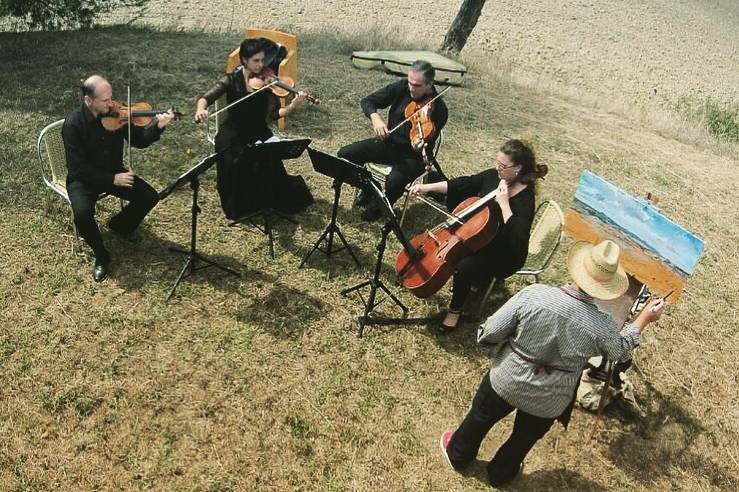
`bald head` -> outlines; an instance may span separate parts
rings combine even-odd
[[[100,75],[95,74],[89,77],[83,81],[82,86],[82,96],[88,96],[94,98],[97,93],[104,87],[110,87],[109,82],[105,78]]]
[[[99,75],[92,75],[83,81],[82,87],[82,91],[84,102],[94,116],[105,115],[109,113],[112,102],[112,88],[110,84],[106,79]]]

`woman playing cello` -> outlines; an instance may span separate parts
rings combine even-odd
[[[465,301],[473,285],[489,281],[493,278],[502,280],[510,276],[522,267],[526,261],[530,231],[535,212],[535,180],[547,175],[547,165],[537,164],[533,150],[523,142],[515,139],[506,141],[499,150],[494,168],[486,170],[476,175],[456,178],[452,180],[426,184],[417,184],[411,187],[411,193],[426,193],[435,192],[447,195],[447,206],[451,211],[463,200],[472,196],[482,196],[497,189],[496,198],[489,203],[491,213],[497,218],[500,225],[492,241],[472,255],[459,260],[453,279],[452,299],[442,326],[442,331],[450,331],[456,328]]]
[[[195,119],[199,124],[208,118],[208,107],[225,93],[228,104],[244,99],[228,109],[228,119],[220,127],[215,140],[215,150],[219,153],[218,164],[218,190],[223,210],[228,218],[237,219],[256,208],[277,205],[254,202],[271,200],[280,193],[278,188],[288,176],[281,161],[262,166],[252,163],[239,162],[239,156],[246,145],[258,141],[265,141],[274,135],[267,124],[293,112],[305,102],[306,94],[301,91],[288,106],[281,108],[277,97],[269,90],[260,90],[265,84],[265,47],[261,39],[246,39],[241,44],[239,53],[241,64],[234,72],[226,75],[198,99]],[[244,97],[253,93],[254,97]]]

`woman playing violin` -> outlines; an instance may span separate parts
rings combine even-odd
[[[493,168],[472,176],[461,177],[436,183],[413,185],[410,190],[412,194],[436,192],[447,195],[447,207],[451,210],[463,200],[472,196],[482,196],[497,189],[496,197],[490,204],[491,213],[497,216],[500,226],[492,241],[472,255],[459,261],[453,278],[452,297],[448,311],[442,323],[442,330],[450,331],[457,327],[463,305],[473,285],[489,282],[493,278],[502,280],[512,275],[524,265],[528,251],[529,235],[535,212],[535,181],[547,175],[547,165],[537,164],[533,150],[525,143],[516,139],[506,141],[500,148]]]
[[[253,97],[248,98],[228,109],[228,118],[219,128],[215,141],[215,150],[219,153],[218,166],[218,189],[223,210],[228,218],[237,219],[256,208],[266,205],[255,203],[253,191],[264,200],[272,200],[277,194],[270,186],[278,186],[288,176],[281,161],[259,166],[255,163],[240,163],[239,157],[244,147],[257,141],[265,141],[274,135],[267,124],[293,112],[305,102],[306,94],[300,91],[286,107],[280,107],[277,97],[269,90],[261,90],[266,83],[265,74],[272,75],[265,67],[265,47],[261,39],[246,39],[241,43],[239,52],[241,64],[234,72],[226,75],[197,100],[195,120],[199,123],[208,119],[208,107],[224,94],[229,105],[249,94],[254,93]]]
[[[388,85],[362,99],[360,104],[364,113],[371,121],[376,138],[367,139],[342,147],[337,155],[357,164],[364,164],[369,162],[392,165],[392,169],[385,183],[385,193],[391,204],[399,198],[407,185],[423,173],[425,166],[420,147],[414,146],[409,137],[412,124],[408,121],[391,134],[388,125],[392,130],[406,118],[405,110],[409,104],[430,99],[437,94],[434,84],[435,70],[427,61],[417,60],[411,66],[406,80],[401,80]],[[429,154],[439,133],[448,119],[447,107],[442,99],[437,99],[432,104],[430,111],[430,118],[434,124],[435,133],[425,145]],[[369,194],[360,194],[356,204],[368,207],[362,212],[362,218],[369,221],[378,219],[381,215],[379,206],[374,202]],[[378,110],[389,106],[387,125]]]

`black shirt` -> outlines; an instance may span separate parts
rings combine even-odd
[[[407,80],[401,79],[382,88],[361,100],[360,104],[363,111],[367,117],[376,112],[380,109],[390,107],[388,114],[388,130],[392,129],[406,118],[404,112],[407,105],[412,101],[409,90]],[[428,141],[428,148],[433,150],[436,139],[448,120],[448,111],[445,102],[440,98],[432,102],[431,118],[436,130],[434,137]],[[390,141],[410,150],[411,148],[409,137],[411,122],[407,122],[390,135]],[[434,87],[432,97],[438,95]]]
[[[497,278],[506,278],[522,268],[527,258],[530,232],[531,227],[535,213],[535,194],[533,185],[528,185],[525,189],[510,198],[509,204],[513,214],[505,224],[502,218],[502,213],[497,201],[491,200],[488,204],[492,214],[499,222],[499,228],[493,240],[476,253],[486,258],[490,271],[494,272]],[[464,200],[473,196],[483,196],[497,188],[500,182],[497,171],[493,169],[488,169],[476,175],[456,178],[448,181],[447,200],[448,209],[452,210]]]
[[[95,117],[84,103],[79,108],[67,116],[63,125],[62,131],[68,172],[67,183],[78,180],[96,189],[102,189],[113,183],[115,174],[126,171],[123,165],[123,141],[128,139],[128,129],[127,124],[115,131],[109,131],[104,128],[99,118]],[[159,128],[155,123],[145,129],[134,125],[131,130],[132,146],[139,148],[145,148],[158,140],[163,130]]]
[[[270,90],[267,89],[239,103],[228,109],[228,118],[225,123],[232,126],[237,130],[241,137],[246,139],[250,143],[257,139],[261,139],[272,134],[268,127],[268,121],[279,119],[279,102],[277,98]],[[229,104],[242,98],[247,95],[244,66],[239,66],[232,73],[225,76],[212,87],[201,97],[207,100],[208,105],[212,104],[225,93],[227,102]]]

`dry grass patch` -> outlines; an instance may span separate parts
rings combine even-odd
[[[222,71],[224,54],[240,40],[236,35],[115,28],[84,32],[0,35],[0,63],[9,68],[0,75],[0,102],[3,178],[0,187],[0,306],[0,375],[0,488],[7,490],[65,489],[306,490],[485,490],[483,467],[477,465],[468,475],[453,475],[438,454],[438,434],[460,421],[490,357],[473,342],[474,320],[447,339],[424,327],[372,327],[361,341],[353,336],[359,303],[339,296],[339,290],[368,277],[380,226],[364,224],[350,207],[351,192],[345,188],[338,222],[364,266],[358,270],[343,252],[329,259],[316,254],[302,271],[297,265],[328,221],[333,194],[329,179],[313,172],[306,158],[287,164],[291,172],[304,174],[318,200],[299,218],[300,226],[277,225],[276,259],[270,261],[264,237],[227,226],[218,204],[213,171],[203,179],[199,242],[202,252],[243,273],[238,279],[210,268],[185,281],[170,304],[163,300],[182,262],[166,250],[189,239],[189,192],[181,191],[163,201],[146,220],[143,243],[132,246],[105,236],[115,258],[113,278],[98,286],[90,282],[90,258],[70,255],[72,236],[65,208],[41,186],[34,154],[36,132],[78,105],[76,87],[81,76],[99,70],[110,77],[118,98],[130,82],[135,97],[192,111],[195,99]],[[593,416],[577,411],[570,431],[553,430],[532,452],[520,490],[679,489],[734,489],[738,483],[736,360],[737,252],[736,161],[656,134],[648,128],[606,112],[596,112],[519,86],[474,64],[467,87],[449,91],[450,120],[441,157],[443,168],[452,176],[475,172],[490,164],[498,146],[507,136],[531,139],[551,171],[539,194],[569,204],[580,171],[586,167],[635,194],[656,193],[666,214],[706,238],[708,248],[680,304],[648,334],[636,357],[637,397],[649,414],[644,420],[618,409],[610,411],[595,442],[586,440]],[[322,105],[289,118],[288,132],[313,137],[315,147],[330,151],[371,133],[357,105],[360,97],[392,79],[391,75],[352,70],[347,53],[365,47],[360,38],[324,33],[301,37],[301,85],[321,96]],[[137,155],[137,171],[160,189],[209,150],[201,130],[187,119],[166,130],[161,142]],[[432,314],[447,305],[447,289],[425,302],[401,293],[414,315]],[[416,204],[407,217],[408,230],[419,230],[438,219]],[[507,420],[484,443],[482,457],[490,455],[511,427]],[[549,284],[564,281],[563,249],[544,278]],[[386,264],[399,246],[391,240]],[[508,292],[521,288],[522,280],[512,280]],[[489,308],[506,300],[502,291]],[[382,272],[392,286],[390,266]]]

